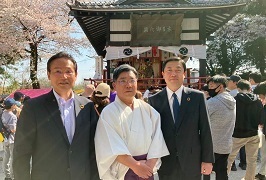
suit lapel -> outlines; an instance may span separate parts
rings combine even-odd
[[[184,119],[184,115],[186,114],[187,106],[189,105],[190,101],[190,92],[188,88],[184,87],[182,94],[181,104],[179,114],[179,120],[176,126],[177,132],[180,127]]]
[[[170,124],[170,125],[174,130],[175,126],[174,121],[171,110],[169,104],[169,102],[167,94],[166,88],[164,88],[161,93],[160,96],[161,94],[161,108],[162,106],[165,111],[165,113],[164,111],[166,117],[168,117],[170,118],[166,118],[166,120],[169,122],[166,124]],[[170,117],[168,116],[170,115]]]
[[[72,142],[74,141],[75,137],[76,136],[77,136],[80,131],[78,130],[79,128],[82,124],[82,120],[81,116],[78,116],[81,110],[82,109],[84,108],[85,104],[80,101],[79,96],[75,94],[74,97],[75,114],[76,119],[75,120],[75,131],[74,136]]]
[[[48,94],[46,101],[45,100],[46,104],[45,105],[48,110],[50,115],[49,120],[53,120],[58,128],[60,132],[68,144],[69,146],[69,141],[67,137],[66,131],[62,121],[61,114],[57,101],[53,93],[53,91],[50,91]]]
[[[84,107],[84,106],[79,100],[78,96],[75,94],[74,97],[75,113],[76,119],[78,115],[82,107],[83,109]]]

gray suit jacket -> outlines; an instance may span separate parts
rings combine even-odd
[[[88,101],[86,98],[75,95],[74,96],[76,119],[75,133],[71,144],[69,143],[65,129],[62,120],[60,116],[60,112],[57,101],[52,91],[51,92],[36,98],[28,100],[25,104],[22,111],[18,122],[14,147],[14,159],[13,163],[15,179],[18,180],[92,180],[97,179],[98,173],[96,167],[94,144],[94,135],[98,117],[93,107],[93,103]],[[32,169],[30,174],[30,160],[32,156]]]
[[[160,113],[161,117],[161,126],[162,130],[170,155],[162,158],[162,165],[159,171],[159,174],[167,175],[171,172],[176,170],[176,156],[178,156],[180,163],[182,171],[186,174],[191,174],[200,175],[201,171],[201,162],[207,162],[212,163],[214,162],[213,147],[210,127],[209,122],[209,118],[207,112],[205,101],[203,93],[199,91],[184,87],[184,89],[182,93],[182,97],[179,115],[179,120],[177,125],[174,124],[174,122],[169,105],[166,88],[160,92],[149,98],[149,103]]]

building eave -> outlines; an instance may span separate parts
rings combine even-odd
[[[147,7],[139,8],[117,8],[110,6],[105,6],[107,7],[102,6],[98,6],[88,7],[87,8],[83,7],[79,7],[73,4],[69,3],[67,3],[71,10],[81,11],[94,12],[139,12],[154,11],[152,12],[159,11],[190,11],[209,10],[214,10],[219,9],[232,8],[244,6],[246,5],[246,3],[234,4],[229,5],[211,6],[206,6],[198,7],[200,6],[190,7],[172,7],[146,8]]]

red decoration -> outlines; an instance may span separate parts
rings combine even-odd
[[[53,89],[49,88],[46,88],[42,89],[26,89],[16,90],[32,98],[34,98],[40,96],[40,95],[45,94],[51,91]],[[12,93],[7,97],[9,98],[13,98],[14,96],[14,94],[16,91]]]
[[[158,46],[153,46],[152,49],[152,53],[154,57],[158,54],[157,53]]]

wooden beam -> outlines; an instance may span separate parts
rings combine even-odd
[[[192,3],[188,0],[174,0],[174,2],[181,4],[190,4]]]
[[[206,44],[206,37],[207,39],[206,34],[206,16],[205,14],[201,14],[199,19],[200,23],[199,21],[200,28],[199,28],[200,30],[199,39],[203,41],[204,43],[202,44]]]
[[[128,5],[133,3],[137,0],[128,0],[124,2],[119,5]]]

